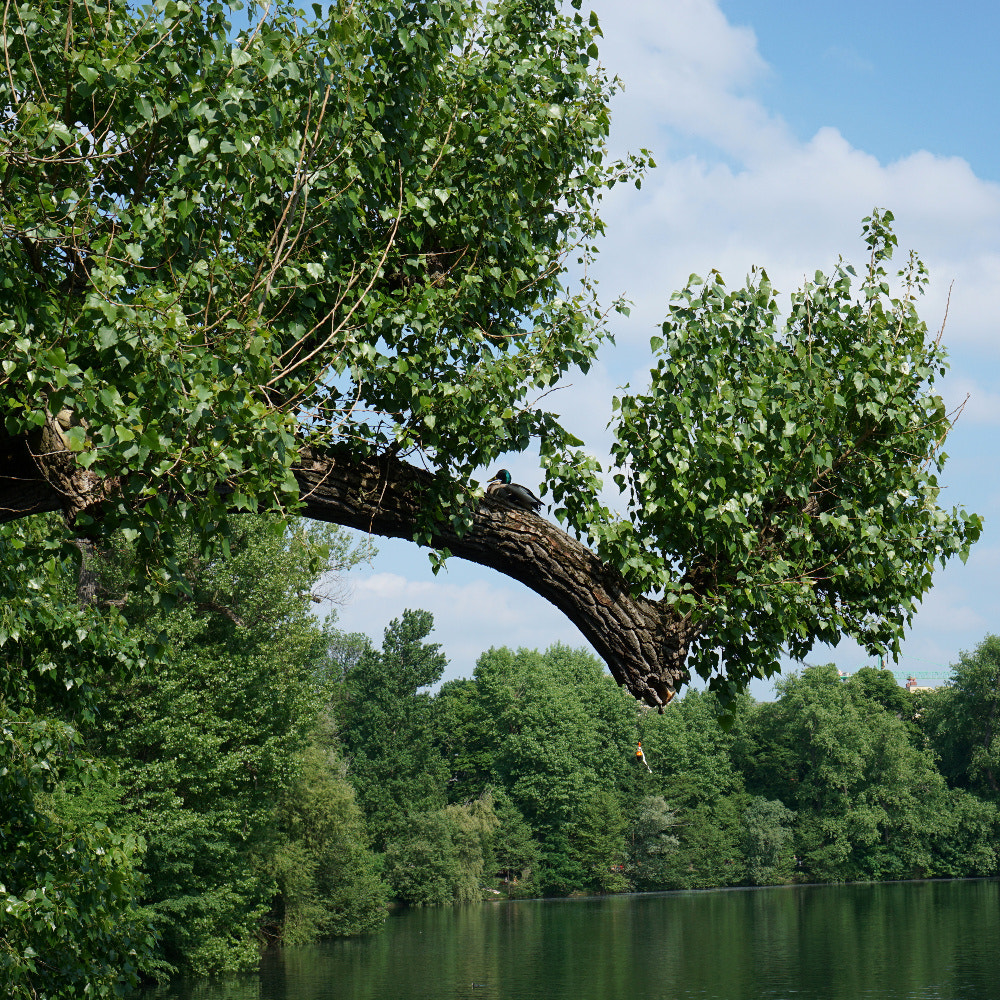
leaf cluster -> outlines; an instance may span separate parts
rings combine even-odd
[[[0,530],[0,662],[0,798],[4,804],[0,820],[0,977],[14,997],[72,998],[82,995],[117,996],[125,985],[135,984],[152,948],[152,935],[136,904],[141,890],[140,862],[145,846],[142,837],[110,829],[102,818],[68,809],[61,793],[68,787],[86,792],[105,786],[109,772],[85,744],[83,731],[95,718],[105,686],[142,668],[146,656],[142,643],[129,636],[120,614],[79,606],[66,582],[76,568],[73,556],[45,544],[45,524],[36,521],[29,528],[6,526]]]
[[[605,562],[620,568],[635,593],[658,597],[699,634],[688,663],[722,694],[777,671],[782,654],[801,660],[818,641],[835,644],[846,635],[875,653],[898,654],[900,637],[930,585],[934,565],[966,554],[982,529],[979,516],[940,508],[938,474],[946,458],[940,447],[951,424],[933,384],[946,368],[944,351],[917,314],[916,302],[927,280],[922,262],[912,255],[894,292],[886,273],[895,243],[891,213],[875,213],[864,222],[870,260],[856,290],[854,268],[841,263],[830,277],[819,273],[793,296],[785,319],[766,273],[756,271],[741,290],[730,291],[717,273],[705,281],[695,276],[677,296],[652,347],[657,359],[648,389],[614,398],[614,480],[627,501],[627,516],[617,516],[596,500],[597,468],[571,452],[550,466],[549,480],[565,522],[594,545]]]
[[[161,559],[179,522],[195,523],[206,540],[226,533],[226,508],[289,507],[297,494],[290,470],[303,440],[419,456],[443,472],[440,488],[460,512],[470,496],[446,485],[507,450],[523,450],[532,434],[562,435],[556,421],[531,401],[571,366],[591,363],[602,325],[589,284],[570,294],[562,278],[574,253],[586,262],[602,226],[597,210],[603,188],[640,173],[643,159],[606,164],[607,100],[615,87],[596,63],[598,26],[548,0],[479,3],[459,0],[374,0],[334,4],[310,17],[287,2],[247,9],[247,27],[236,29],[228,6],[163,0],[139,8],[119,1],[47,0],[4,8],[0,140],[5,166],[0,181],[0,377],[6,433],[30,436],[35,452],[44,453],[42,428],[64,415],[57,451],[95,495],[79,499],[80,524],[96,515],[101,483],[119,502],[99,505],[102,516],[129,529]]]

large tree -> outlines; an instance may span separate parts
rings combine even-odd
[[[763,273],[733,293],[715,275],[684,290],[655,341],[650,388],[616,399],[615,480],[625,496],[626,516],[599,503],[598,467],[540,400],[573,365],[586,370],[607,331],[586,272],[603,225],[596,211],[605,188],[642,174],[645,156],[614,164],[607,159],[609,79],[596,61],[597,21],[552,0],[343,0],[314,23],[284,1],[249,13],[238,31],[222,3],[161,1],[140,9],[121,0],[47,0],[4,6],[0,114],[2,242],[0,246],[0,519],[60,509],[81,546],[116,524],[137,535],[153,575],[169,573],[174,528],[195,522],[206,539],[224,535],[227,511],[273,504],[475,560],[521,581],[565,611],[633,694],[662,707],[695,668],[722,692],[777,669],[782,650],[801,657],[815,641],[850,636],[872,649],[892,651],[930,581],[933,561],[964,553],[979,534],[979,519],[938,508],[936,474],[949,421],[931,386],[944,361],[913,308],[924,270],[912,259],[900,292],[892,292],[885,271],[895,238],[876,214],[865,229],[871,259],[855,293],[847,266],[806,285],[783,321]],[[482,495],[471,477],[498,455],[538,445],[560,526]]]
[[[622,877],[613,870],[622,859],[627,805],[620,794],[636,743],[636,704],[621,694],[592,655],[557,644],[544,651],[492,649],[482,654],[476,664],[473,706],[483,758],[489,761],[485,780],[506,795],[531,826],[542,853],[535,882],[544,894],[564,894],[575,890],[602,891],[623,887]]]
[[[158,959],[143,970],[145,975],[214,974],[256,967],[265,916],[279,895],[278,910],[301,940],[310,927],[315,935],[326,920],[303,921],[288,898],[296,894],[284,868],[293,863],[298,869],[300,897],[309,895],[319,880],[324,834],[335,835],[330,813],[350,813],[346,786],[335,782],[336,753],[327,752],[329,779],[314,774],[310,784],[318,799],[310,803],[301,785],[304,773],[317,771],[327,739],[318,720],[328,694],[320,670],[334,631],[313,616],[311,596],[325,578],[358,561],[359,553],[346,551],[345,533],[326,525],[286,524],[281,518],[246,515],[234,519],[229,554],[203,560],[194,532],[178,533],[175,555],[192,595],[166,612],[135,591],[131,547],[109,545],[98,562],[101,596],[125,615],[131,641],[142,648],[157,640],[164,652],[150,668],[105,680],[100,715],[82,731],[88,748],[118,773],[118,792],[103,818],[114,829],[131,831],[145,840],[143,904],[158,937]],[[365,869],[365,838],[352,849],[341,835],[339,847]],[[281,937],[284,926],[267,926],[268,932]]]
[[[1000,801],[1000,637],[990,634],[970,653],[963,650],[947,685],[924,695],[920,724],[940,758],[942,772],[953,785],[971,790],[979,797],[996,802]]]
[[[434,741],[434,706],[428,689],[439,682],[448,661],[437,644],[424,641],[433,629],[433,618],[428,612],[405,610],[400,620],[393,620],[385,630],[382,649],[367,648],[347,674],[337,710],[341,738],[353,781],[376,847],[381,851],[411,816],[445,807],[447,772]]]

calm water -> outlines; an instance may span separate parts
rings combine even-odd
[[[157,994],[157,1000],[594,1000],[786,1000],[934,999],[997,1000],[1000,996],[1000,881],[981,880],[693,892],[562,901],[531,901],[406,912],[391,917],[383,934],[276,953],[266,957],[260,978]]]

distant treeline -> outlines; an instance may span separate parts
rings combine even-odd
[[[721,727],[715,697],[692,691],[658,715],[622,693],[591,653],[555,644],[546,651],[491,649],[480,656],[472,678],[439,684],[447,660],[429,637],[434,622],[426,611],[406,611],[387,628],[380,649],[368,637],[346,634],[312,616],[309,596],[360,555],[335,528],[302,528],[290,534],[279,521],[247,516],[227,556],[205,557],[194,544],[177,556],[191,589],[169,607],[146,596],[125,540],[99,554],[100,604],[118,623],[121,644],[160,650],[148,663],[124,656],[119,666],[79,672],[86,694],[70,701],[58,687],[4,690],[4,712],[61,719],[78,734],[46,775],[25,772],[3,827],[7,894],[14,899],[47,876],[63,901],[49,931],[7,918],[0,957],[28,983],[32,935],[74,935],[85,943],[98,916],[107,935],[127,926],[128,956],[147,978],[252,969],[262,945],[376,931],[393,901],[410,905],[462,903],[486,898],[804,882],[992,875],[998,871],[1000,639],[991,636],[957,664],[948,687],[910,694],[888,672],[863,668],[844,682],[832,666],[810,667],[781,681],[773,704],[740,698],[729,728]],[[58,874],[117,844],[109,897],[95,904],[92,887]],[[74,603],[74,568],[60,563],[64,590],[45,599]],[[20,668],[28,677],[31,646],[22,641]]]

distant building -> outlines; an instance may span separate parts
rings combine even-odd
[[[930,691],[936,688],[933,686],[924,686],[918,685],[916,679],[911,675],[904,686],[909,692],[922,691]]]

